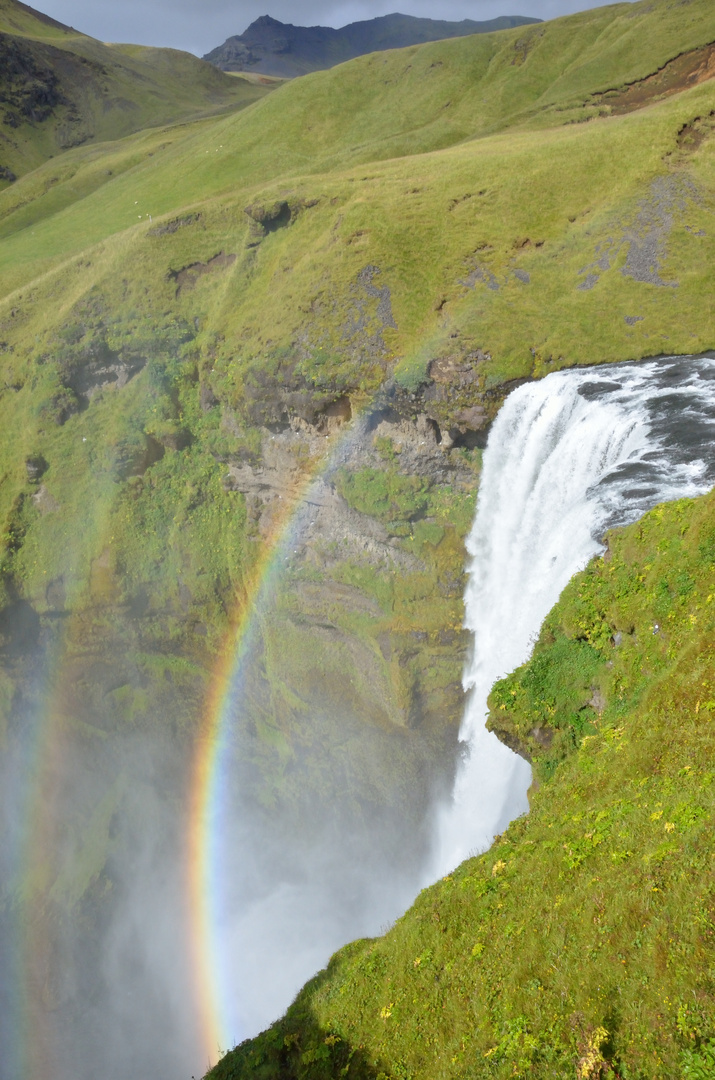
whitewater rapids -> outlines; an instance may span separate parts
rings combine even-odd
[[[450,871],[465,858],[486,849],[508,822],[528,810],[529,765],[486,730],[487,698],[494,682],[527,660],[544,619],[571,577],[601,550],[604,530],[631,522],[659,502],[705,493],[715,482],[715,358],[673,358],[644,363],[562,371],[516,389],[505,402],[491,430],[485,452],[476,516],[466,547],[471,558],[465,598],[466,626],[474,634],[473,655],[463,680],[469,698],[460,732],[462,752],[451,801],[437,811],[433,851],[425,878],[428,882]]]

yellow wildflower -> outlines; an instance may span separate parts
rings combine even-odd
[[[595,1029],[588,1041],[586,1051],[577,1064],[577,1080],[593,1080],[600,1075],[602,1068],[607,1064],[601,1053],[601,1048],[608,1038],[608,1033],[605,1028],[601,1027]]]

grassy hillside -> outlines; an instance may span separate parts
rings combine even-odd
[[[259,363],[268,381],[286,356],[309,394],[323,348],[330,356],[336,383],[322,392],[373,392],[391,373],[413,390],[426,378],[427,364],[440,355],[481,353],[479,390],[565,364],[631,358],[668,351],[697,352],[711,345],[712,148],[707,117],[713,106],[713,83],[705,83],[650,108],[606,121],[474,140],[442,152],[262,184],[258,175],[271,169],[255,144],[243,155],[231,129],[241,119],[140,136],[113,148],[81,149],[37,171],[0,197],[0,271],[7,297],[3,327],[10,365],[20,370],[58,323],[76,323],[85,298],[97,290],[125,332],[167,310],[187,323],[198,355],[210,363],[216,388],[237,406],[244,395],[241,372]],[[377,357],[344,336],[360,274],[367,265],[380,269],[379,285],[390,290],[394,325],[383,327],[384,351]],[[232,259],[182,290],[172,275],[193,264],[207,266],[221,251]],[[281,89],[254,113],[257,117],[285,91]],[[264,157],[283,152],[272,142]],[[697,138],[682,136],[694,122]],[[176,219],[183,227],[163,229]]]
[[[2,663],[2,736],[11,750],[36,704],[38,657],[45,649],[61,659],[55,723],[67,741],[67,760],[89,760],[102,797],[115,781],[125,739],[150,731],[168,762],[189,753],[218,657],[231,647],[231,627],[249,603],[252,575],[310,477],[328,468],[349,419],[371,411],[375,427],[342,454],[343,470],[328,474],[316,525],[287,567],[274,608],[263,621],[246,697],[260,722],[247,727],[246,789],[283,838],[287,828],[310,836],[316,789],[389,851],[414,855],[434,782],[447,783],[453,765],[465,644],[461,630],[463,544],[488,425],[514,380],[532,378],[561,366],[710,349],[715,331],[712,284],[715,84],[708,78],[715,18],[710,0],[616,5],[530,28],[369,56],[275,89],[268,97],[238,111],[249,90],[181,54],[104,45],[35,19],[17,4],[2,8],[12,42],[61,54],[70,65],[89,64],[87,82],[69,81],[95,117],[92,64],[102,63],[112,93],[136,104],[93,127],[94,140],[59,153],[49,137],[68,105],[12,130],[22,166],[32,170],[0,192],[0,659]],[[111,828],[103,800],[90,789],[73,816],[51,813],[57,863],[47,860],[36,918],[46,927],[75,917],[80,902],[96,914],[112,893],[110,855],[127,845],[134,810],[127,796]],[[62,860],[77,836],[89,836],[76,877]],[[334,709],[352,679],[350,714]],[[49,71],[48,51],[31,53]],[[356,748],[346,773],[344,745]]]
[[[102,44],[12,0],[1,0],[0,15],[0,187],[72,147],[91,142],[116,139],[150,126],[164,125],[183,118],[210,115],[245,106],[265,95],[267,88],[229,79],[189,54],[173,50]]]
[[[257,109],[149,141],[146,135],[101,150],[107,168],[98,169],[99,154],[89,147],[62,156],[63,170],[49,163],[23,185],[4,192],[0,201],[3,233],[2,286],[8,292],[80,249],[126,230],[140,218],[130,216],[135,202],[143,216],[174,212],[215,195],[228,195],[240,211],[273,178],[289,193],[300,175],[334,175],[365,162],[400,156],[412,159],[369,178],[355,171],[348,178],[357,199],[383,197],[415,168],[418,180],[439,178],[438,160],[423,154],[461,143],[463,171],[442,183],[447,202],[437,215],[441,224],[449,203],[478,246],[479,209],[486,210],[494,184],[477,183],[482,167],[500,156],[531,148],[537,153],[547,135],[490,143],[480,136],[516,125],[524,135],[531,126],[558,125],[552,137],[578,163],[600,156],[602,173],[614,172],[605,155],[623,155],[624,139],[634,144],[628,173],[642,184],[664,172],[660,158],[676,153],[678,129],[661,133],[662,144],[641,158],[651,132],[626,136],[629,127],[601,123],[598,118],[612,108],[597,95],[648,76],[684,50],[691,54],[694,70],[703,58],[698,51],[713,37],[711,6],[696,0],[685,9],[666,0],[653,8],[629,5],[599,10],[530,29],[433,44],[367,58],[281,88]],[[540,214],[539,194],[525,207],[518,176],[503,178],[512,193],[508,210],[515,229],[523,224],[517,215]],[[396,219],[396,207],[414,216],[434,209],[415,197],[420,191],[394,191],[390,216]],[[579,198],[575,182],[568,216],[594,214],[597,208]],[[698,115],[708,99],[697,96],[682,103],[684,121]],[[612,200],[615,204],[628,183],[616,175]],[[571,121],[591,119],[595,130],[570,129]],[[100,196],[84,197],[99,185],[107,188]],[[73,205],[75,211],[57,215],[57,206]],[[51,208],[53,221],[36,228]],[[530,238],[516,233],[513,242]],[[677,125],[680,112],[669,114]],[[454,173],[450,156],[445,167]],[[657,101],[659,85],[651,91]]]
[[[428,890],[383,938],[350,944],[303,990],[280,1024],[228,1054],[209,1075],[212,1080],[271,1077],[426,1077],[620,1077],[624,1078],[711,1077],[715,1066],[713,837],[714,796],[715,497],[658,507],[640,523],[609,536],[608,554],[573,580],[546,621],[531,661],[492,690],[490,726],[526,746],[537,771],[529,816],[514,823],[485,856],[470,860]]]

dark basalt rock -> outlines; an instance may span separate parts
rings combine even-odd
[[[202,276],[231,267],[235,263],[237,258],[236,254],[228,254],[221,251],[204,263],[199,261],[186,265],[178,270],[170,269],[167,275],[167,279],[176,282],[176,298],[184,291],[188,291],[194,288]]]
[[[200,221],[202,216],[200,213],[193,213],[177,218],[173,219],[148,231],[146,236],[157,237],[175,234],[179,229],[187,227]]]
[[[280,229],[291,225],[303,210],[317,205],[318,200],[290,199],[276,201],[268,204],[255,203],[248,206],[243,210],[250,220],[249,238],[247,244],[248,248],[257,246],[265,236]]]
[[[151,435],[144,434],[139,441],[127,441],[117,445],[114,452],[114,460],[112,464],[112,474],[116,480],[125,480],[131,477],[143,476],[152,466],[162,459],[165,453],[165,446]]]
[[[28,479],[32,483],[38,482],[48,468],[48,464],[44,458],[40,455],[33,455],[27,459],[25,463]]]
[[[4,124],[16,129],[22,122],[41,123],[50,117],[58,105],[66,102],[60,90],[58,76],[50,67],[41,63],[33,47],[5,34],[0,34],[0,104],[5,106]]]
[[[39,615],[27,600],[17,599],[0,611],[0,653],[9,656],[17,656],[22,655],[34,649],[39,642],[41,626]]]
[[[160,443],[162,447],[175,451],[180,451],[189,447],[193,443],[193,438],[190,431],[182,426],[177,425],[172,430],[168,430],[156,435],[156,440]]]
[[[214,393],[211,387],[206,383],[202,383],[200,387],[199,398],[200,409],[205,413],[208,412],[219,403],[219,400]]]

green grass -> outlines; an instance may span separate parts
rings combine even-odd
[[[235,363],[237,337],[244,355],[265,355],[267,341],[286,348],[307,331],[312,349],[329,348],[343,366],[349,362],[342,329],[352,316],[356,276],[368,262],[384,269],[380,284],[390,287],[397,331],[386,329],[384,362],[420,363],[425,337],[435,353],[451,347],[450,334],[458,333],[460,349],[478,346],[489,352],[505,377],[529,373],[533,366],[614,359],[672,350],[693,351],[708,347],[712,300],[709,285],[712,143],[673,165],[663,165],[683,124],[712,106],[712,87],[707,84],[632,116],[538,133],[491,137],[440,153],[374,165],[368,179],[361,171],[283,182],[270,188],[244,187],[240,195],[205,197],[230,185],[237,162],[210,125],[198,125],[177,141],[149,135],[83,165],[72,177],[52,185],[37,201],[19,207],[20,186],[7,195],[0,268],[13,307],[34,278],[37,297],[53,295],[53,305],[33,318],[35,333],[89,289],[125,278],[124,264],[134,267],[134,293],[149,288],[152,304],[166,306],[171,292],[161,281],[169,268],[208,258],[224,249],[240,256],[230,276],[208,280],[178,306],[225,339],[219,363]],[[624,238],[657,178],[696,183],[698,194],[677,214],[664,250],[663,277],[680,282],[678,289],[656,288],[620,274],[629,243],[622,244],[615,264],[590,291],[579,291],[580,271],[597,260],[596,247],[611,237]],[[285,194],[315,205],[300,211],[295,222],[248,251],[248,221],[242,207],[257,201],[269,203]],[[149,221],[188,210],[204,212],[203,225],[155,241]],[[478,280],[472,289],[462,285],[476,263],[495,278],[498,291]],[[320,301],[334,304],[318,326],[306,317]],[[42,171],[31,177],[36,192],[49,184]],[[514,269],[531,276],[528,286],[514,277]],[[633,313],[644,318],[632,327],[623,320]],[[73,203],[69,187],[86,194]]]
[[[176,50],[127,45],[107,45],[85,35],[48,22],[10,0],[4,0],[0,6],[0,34],[5,35],[1,46],[10,50],[0,77],[0,89],[3,95],[0,110],[0,164],[18,176],[28,172],[72,146],[120,138],[145,128],[162,126],[179,120],[237,110],[263,97],[272,87],[230,78],[190,54]],[[34,84],[44,86],[44,93],[26,110],[19,103],[24,95],[30,95]],[[42,108],[50,95],[55,106],[48,112]]]
[[[0,450],[3,588],[46,611],[48,584],[60,579],[65,549],[73,552],[68,588],[74,605],[137,603],[151,615],[150,639],[198,659],[227,631],[234,602],[259,551],[238,496],[222,489],[223,459],[259,450],[256,425],[278,417],[287,393],[309,414],[347,393],[356,412],[393,378],[407,415],[428,408],[422,398],[432,358],[480,356],[476,380],[432,400],[429,409],[443,428],[476,403],[493,416],[511,379],[541,375],[560,366],[705,350],[713,344],[712,278],[713,246],[713,139],[686,150],[677,144],[682,125],[715,108],[713,83],[706,83],[630,115],[570,123],[592,93],[637,77],[715,34],[711,5],[695,0],[685,7],[666,2],[599,9],[531,29],[436,43],[356,61],[282,86],[265,99],[232,114],[155,127],[121,140],[77,147],[45,163],[0,194],[0,422],[6,435]],[[448,551],[454,535],[433,506],[422,523],[409,502],[426,498],[419,481],[395,475],[396,491],[379,494],[371,476],[346,478],[358,506],[397,526],[421,558]],[[642,204],[663,180],[683,195],[662,243],[662,277],[679,288],[660,288],[620,274]],[[85,407],[71,386],[99,355],[139,372],[123,389],[105,388]],[[451,598],[444,609],[433,599],[441,577],[429,570],[424,597],[405,614],[405,627],[439,612],[449,628],[461,621]],[[34,503],[24,461],[41,453],[50,467],[42,480],[58,508],[44,514]],[[612,264],[589,292],[577,288],[604,243],[613,242]],[[266,233],[255,221],[285,204],[290,224]],[[125,46],[113,50],[122,63],[148,62],[145,51]],[[220,405],[206,414],[199,408],[200,386],[209,386]],[[151,62],[180,76],[182,59],[162,53]],[[201,264],[206,272],[181,285],[181,269]],[[462,121],[444,120],[444,100]],[[376,268],[366,288],[364,268]],[[153,103],[155,124],[164,105]],[[220,253],[236,261],[211,262]]]
[[[242,1077],[430,1077],[594,1077],[601,1075],[658,1080],[665,1076],[709,1076],[714,1038],[712,832],[715,809],[714,741],[715,497],[659,507],[638,524],[610,535],[608,559],[597,559],[571,582],[543,629],[532,660],[494,688],[490,723],[522,739],[534,758],[540,782],[531,791],[531,813],[513,824],[486,855],[470,860],[428,890],[383,938],[349,944],[300,994],[280,1023],[227,1055],[209,1075],[214,1080],[238,1080]],[[547,751],[527,733],[537,724],[555,734]]]
[[[86,37],[59,23],[54,23],[37,18],[35,14],[25,6],[21,6],[12,0],[0,0],[0,32],[61,45]]]
[[[713,32],[711,7],[702,0],[691,0],[686,21],[682,6],[663,1],[654,8],[625,5],[593,11],[532,28],[436,43],[363,58],[281,87],[256,109],[213,123],[204,133],[176,142],[158,160],[146,164],[134,190],[144,203],[151,202],[157,214],[224,191],[249,188],[273,178],[333,172],[357,163],[426,153],[541,117],[538,127],[560,125],[572,118],[569,102],[583,103],[595,92],[642,77],[678,53],[711,40]],[[131,219],[111,211],[114,201],[109,193],[100,232],[95,235],[83,206],[84,244],[131,225]],[[512,64],[524,33],[535,41],[523,64]],[[454,130],[444,114],[445,99],[466,118]],[[72,251],[68,234],[61,250]]]

